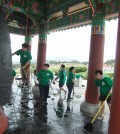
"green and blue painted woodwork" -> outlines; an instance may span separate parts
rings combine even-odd
[[[7,9],[8,12],[16,11],[24,13],[24,12],[28,12],[34,14],[36,14],[40,16],[43,15],[44,9],[44,2],[43,1],[35,0],[1,0],[4,2],[2,4],[4,9]]]
[[[39,35],[39,43],[46,44],[47,42],[47,36],[46,32],[40,32]]]
[[[104,35],[105,33],[105,18],[93,18],[92,21],[92,34],[99,34]]]
[[[40,25],[43,24],[46,32],[54,31],[66,28],[68,27],[80,26],[84,25],[89,24],[92,22],[93,17],[91,8],[87,9],[83,11],[82,10],[73,14],[68,16],[66,15],[61,16],[61,18],[57,18],[53,20],[51,18],[48,22],[48,20],[51,16],[53,13],[57,13],[59,11],[63,11],[76,4],[79,4],[80,2],[84,2],[89,5],[89,1],[87,0],[44,0],[46,1],[42,0],[0,0],[0,5],[2,5],[4,10],[9,14],[13,13],[15,11],[23,13],[32,19],[32,20],[39,30]],[[118,8],[119,10],[118,4],[119,6],[119,0],[90,0],[95,10],[95,18],[101,18],[104,16],[106,19],[106,17],[112,15],[110,14],[114,14],[118,13]],[[103,3],[105,3],[104,8],[105,9],[100,8],[98,11],[98,13],[96,13],[97,5]],[[102,11],[104,10],[104,15]],[[35,30],[34,30],[35,32],[37,31]],[[101,11],[101,15],[100,13]],[[101,21],[100,19],[99,21]]]

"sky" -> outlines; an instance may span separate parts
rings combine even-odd
[[[91,25],[90,25],[82,27],[76,28],[75,28],[68,30],[64,30],[59,32],[55,32],[48,34],[47,39],[47,60],[67,61],[74,60],[81,61],[79,62],[88,61],[89,59],[89,51],[90,45],[91,29]],[[118,20],[117,18],[116,20],[106,21],[105,43],[104,52],[104,62],[107,60],[116,58],[115,57],[116,45],[117,34]],[[24,43],[24,36],[10,34],[11,41],[11,45],[12,53],[19,49],[21,49],[21,44]],[[34,61],[36,61],[37,55],[38,40],[38,36],[34,36],[33,38],[32,36],[32,57]],[[13,63],[19,61],[19,57],[17,56],[15,56],[11,59],[13,59]]]

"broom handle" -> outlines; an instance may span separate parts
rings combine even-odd
[[[91,123],[93,123],[98,115],[100,111],[104,105],[106,101],[110,95],[110,93],[109,93],[106,98],[102,105],[100,107],[98,111],[92,120]]]

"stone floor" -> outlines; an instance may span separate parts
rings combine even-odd
[[[50,98],[48,98],[48,105],[43,107],[41,107],[40,102],[38,94],[34,96],[32,92],[32,88],[27,89],[29,88],[23,89],[19,88],[15,85],[13,85],[13,92],[11,97],[11,101],[5,106],[4,105],[5,112],[7,115],[9,119],[9,126],[5,133],[3,134],[89,134],[89,132],[84,131],[83,127],[86,122],[90,122],[93,118],[86,117],[81,114],[80,109],[80,103],[84,100],[84,96],[85,88],[81,87],[80,88],[76,87],[75,89],[75,93],[73,101],[69,102],[67,102],[62,92],[62,100],[58,94],[57,96],[55,92],[54,94],[54,91],[56,87],[53,85],[54,90],[50,90]],[[109,113],[108,109],[104,120],[100,121],[96,120],[93,124],[94,129],[93,130],[92,134],[107,134]]]

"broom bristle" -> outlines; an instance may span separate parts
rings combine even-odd
[[[92,123],[87,123],[84,127],[85,130],[89,132],[92,132],[93,128],[93,127]]]

